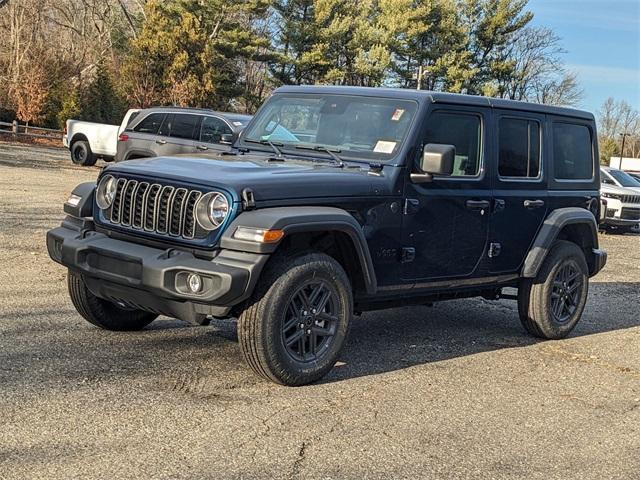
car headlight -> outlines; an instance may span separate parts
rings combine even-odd
[[[215,230],[221,226],[229,214],[230,206],[226,196],[218,192],[211,192],[202,196],[196,207],[196,217],[199,225],[206,230]]]
[[[604,192],[600,193],[603,197],[612,199],[621,200],[622,196],[621,195]]]
[[[104,210],[109,208],[112,204],[115,198],[116,193],[117,189],[117,181],[112,175],[108,175],[103,177],[98,186],[96,193],[96,201],[100,209]]]

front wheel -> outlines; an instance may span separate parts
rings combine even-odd
[[[532,280],[528,279],[523,280],[518,293],[518,308],[521,321],[525,329],[531,334],[537,337],[547,339],[558,339],[566,337],[573,329],[580,319],[586,303],[588,292],[588,268],[583,251],[576,244],[566,241],[557,241],[554,245],[544,261],[536,278]]]
[[[251,301],[241,314],[238,321],[238,335],[242,352],[248,364],[258,375],[282,385],[295,386],[311,383],[325,376],[334,366],[348,333],[353,308],[351,285],[343,268],[334,258],[321,253],[310,253],[294,257],[274,258],[262,278]]]
[[[81,276],[73,272],[69,271],[68,276],[68,289],[71,300],[79,314],[89,322],[94,325],[106,330],[119,331],[134,331],[142,329],[156,319],[158,315],[139,310],[124,308],[95,296],[86,286]]]

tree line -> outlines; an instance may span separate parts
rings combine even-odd
[[[0,0],[0,116],[58,128],[70,117],[117,124],[126,108],[159,105],[193,106],[252,113],[275,87],[284,84],[328,84],[417,88],[474,94],[569,106],[577,104],[583,96],[574,73],[567,70],[562,61],[563,50],[559,37],[550,29],[531,25],[533,14],[527,8],[527,0],[19,0]]]

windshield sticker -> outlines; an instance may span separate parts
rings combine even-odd
[[[379,153],[392,154],[396,146],[397,142],[391,141],[378,140],[376,144],[374,150],[374,152]]]
[[[400,121],[405,111],[404,109],[396,109],[393,114],[391,118],[392,121]]]
[[[242,122],[238,121],[234,121],[233,124],[235,126],[242,126],[243,124]]]

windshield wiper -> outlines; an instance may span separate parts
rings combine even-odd
[[[283,154],[279,147],[281,147],[285,145],[281,143],[275,143],[269,140],[260,140],[246,139],[245,137],[244,142],[249,143],[255,143],[263,145],[267,145],[271,147],[272,149],[276,154],[279,160],[280,159],[284,159]]]
[[[330,155],[335,164],[343,168],[344,164],[342,158],[337,154],[342,151],[338,149],[331,149],[328,147],[320,145],[296,145],[295,148],[297,149],[310,150],[324,152]]]

